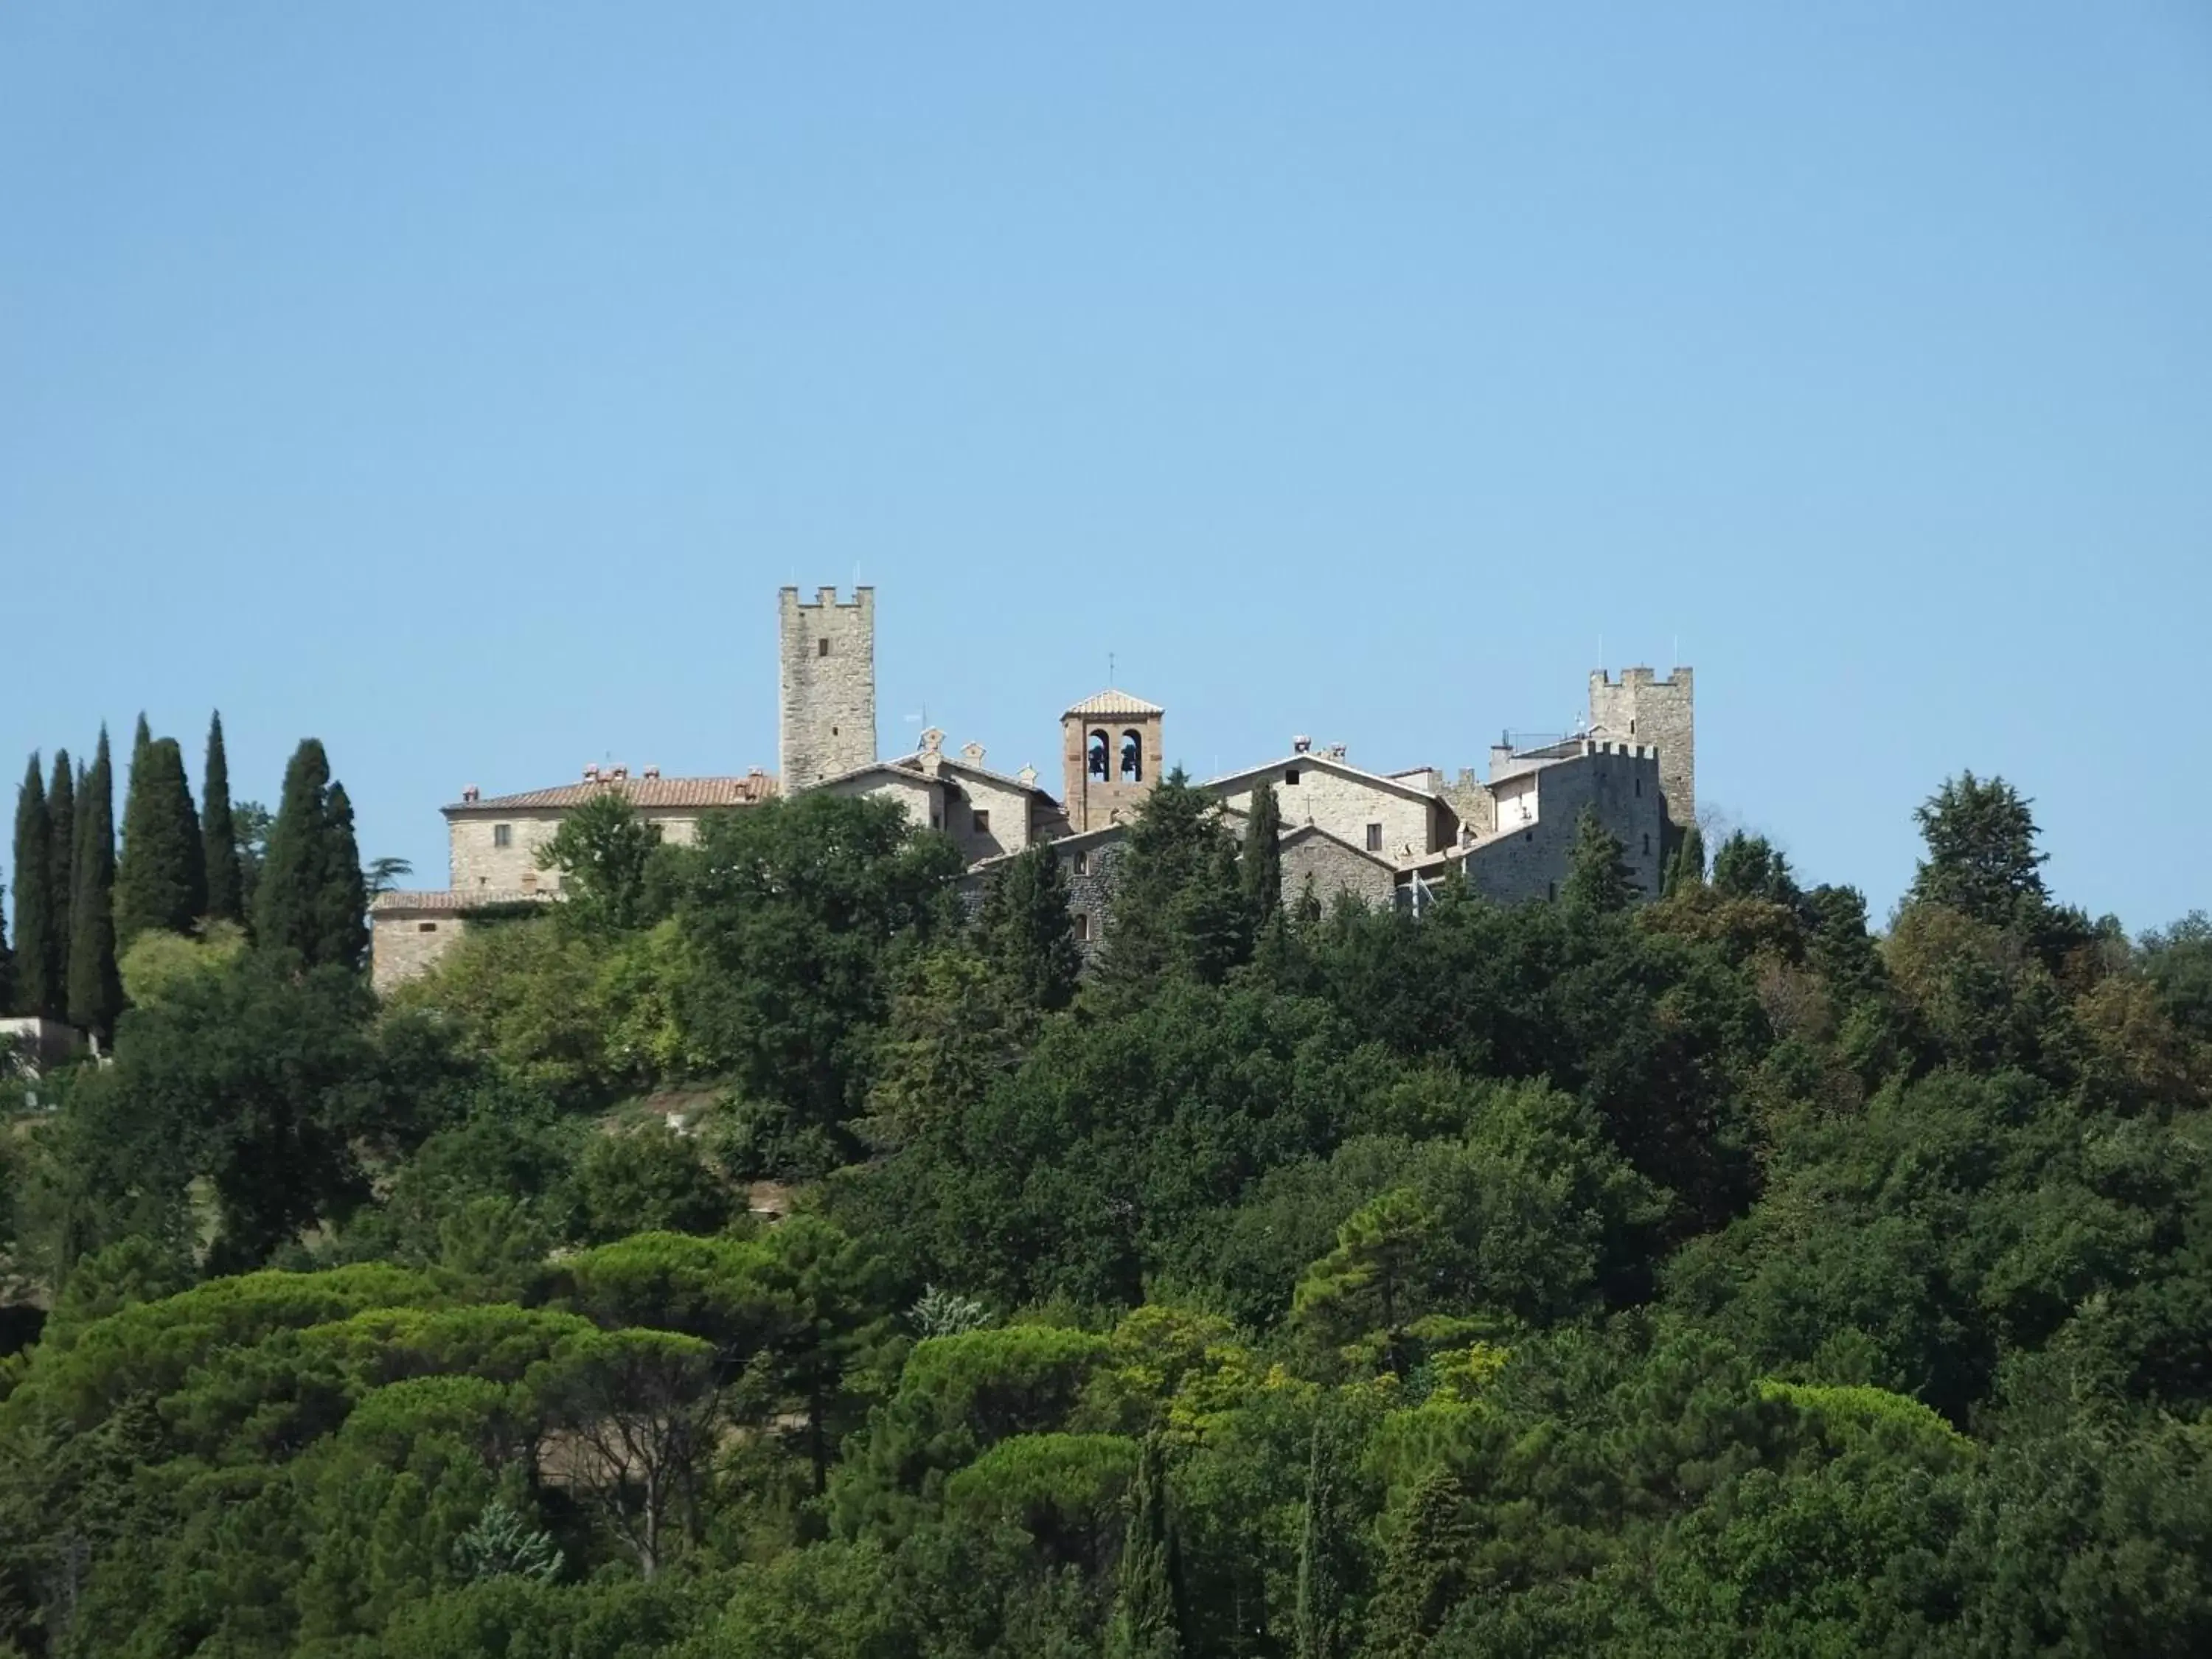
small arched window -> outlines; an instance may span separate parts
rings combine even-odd
[[[1143,769],[1141,734],[1137,730],[1127,730],[1122,734],[1120,763],[1120,777],[1123,782],[1139,782],[1142,781]]]
[[[1087,759],[1088,776],[1094,781],[1107,782],[1110,776],[1110,744],[1108,734],[1103,729],[1092,731],[1088,739]]]

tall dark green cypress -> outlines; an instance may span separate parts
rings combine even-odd
[[[201,818],[207,895],[206,913],[210,919],[237,922],[244,920],[243,890],[220,711],[211,718],[205,750]]]
[[[53,983],[58,988],[54,1018],[62,1018],[65,1004],[74,884],[74,851],[77,837],[76,783],[80,772],[65,749],[57,750],[46,794],[50,827],[51,882],[50,933],[56,952]]]
[[[1147,1438],[1141,1451],[1132,1495],[1132,1510],[1117,1569],[1115,1597],[1107,1632],[1106,1659],[1182,1659],[1187,1651],[1179,1558],[1167,1512],[1164,1461],[1157,1438]]]
[[[342,783],[332,782],[327,799],[327,822],[322,891],[323,945],[322,961],[356,969],[366,963],[369,945],[367,916],[368,901],[349,798]]]
[[[1331,1450],[1323,1419],[1317,1415],[1312,1430],[1302,1534],[1297,1565],[1293,1634],[1295,1659],[1341,1659],[1344,1652],[1340,1631],[1341,1585],[1338,1571],[1337,1521]]]
[[[152,740],[141,750],[127,798],[123,848],[115,886],[115,928],[118,949],[126,950],[137,935],[149,931],[189,932],[206,907],[206,879],[200,825],[192,804],[180,747],[173,738]]]
[[[69,1020],[106,1043],[124,1002],[118,967],[112,906],[115,865],[112,757],[108,736],[103,726],[92,763],[78,791],[78,835],[75,848],[67,995]]]
[[[978,931],[986,957],[1002,977],[1026,1003],[1046,1012],[1064,1008],[1073,1000],[1081,964],[1059,856],[1048,843],[1038,842],[1008,861],[987,892],[978,920]]]
[[[27,1015],[60,1018],[65,1000],[59,967],[63,954],[53,930],[52,900],[52,822],[41,776],[40,757],[33,754],[19,792],[13,849],[15,934],[13,994],[5,1006]]]
[[[1279,805],[1271,783],[1262,779],[1255,787],[1248,821],[1241,869],[1255,932],[1265,928],[1280,908],[1282,883],[1280,841],[1281,818]]]
[[[342,787],[331,784],[327,758],[319,740],[303,739],[288,764],[280,807],[269,836],[266,854],[255,896],[253,922],[257,943],[264,948],[295,951],[305,964],[358,966],[367,951],[366,890],[360,869],[350,805]]]
[[[1363,1654],[1382,1659],[1419,1659],[1429,1650],[1430,1640],[1470,1589],[1469,1575],[1479,1539],[1468,1511],[1463,1488],[1457,1476],[1447,1469],[1433,1473],[1414,1490],[1408,1510],[1386,1553],[1376,1595],[1370,1604]]]

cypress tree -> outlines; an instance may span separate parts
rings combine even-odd
[[[241,922],[244,918],[243,892],[222,723],[218,710],[211,719],[205,750],[201,818],[207,893],[206,914],[212,919]]]
[[[254,902],[253,922],[257,942],[264,947],[293,951],[310,967],[331,963],[357,967],[367,949],[366,890],[359,864],[351,809],[343,787],[331,784],[327,758],[319,740],[304,739],[288,764],[282,801],[270,835]]]
[[[1026,1003],[1050,1012],[1066,1006],[1074,994],[1082,957],[1074,938],[1066,884],[1059,858],[1048,843],[1034,844],[1006,864],[987,893],[977,923],[985,955],[1002,977]]]
[[[1340,1632],[1341,1593],[1338,1573],[1334,1486],[1323,1421],[1318,1415],[1312,1429],[1293,1620],[1295,1659],[1341,1659],[1344,1651]]]
[[[1417,1659],[1429,1650],[1430,1640],[1470,1589],[1468,1572],[1479,1539],[1468,1512],[1461,1482],[1449,1470],[1438,1470],[1416,1488],[1401,1527],[1386,1553],[1362,1652],[1384,1659]]]
[[[153,740],[146,714],[143,710],[137,720],[131,765],[133,781],[145,760],[147,752]]]
[[[332,782],[327,799],[327,818],[321,905],[324,945],[320,961],[356,969],[364,963],[370,948],[367,919],[368,901],[349,798],[342,783]]]
[[[1693,823],[1682,832],[1677,842],[1673,857],[1667,863],[1662,895],[1670,896],[1688,888],[1702,886],[1705,884],[1705,860],[1702,831]]]
[[[52,926],[51,864],[52,823],[37,755],[33,754],[19,793],[13,850],[15,927],[12,997],[5,1006],[27,1015],[59,1018],[65,999],[58,969],[62,954]]]
[[[1143,1448],[1133,1491],[1132,1511],[1117,1568],[1115,1599],[1107,1633],[1106,1659],[1182,1659],[1188,1650],[1184,1638],[1180,1564],[1166,1510],[1164,1463],[1157,1438],[1148,1438]]]
[[[1605,829],[1595,812],[1586,807],[1578,821],[1576,840],[1570,854],[1570,867],[1561,896],[1570,906],[1591,913],[1604,914],[1626,910],[1633,901],[1637,890],[1620,841]]]
[[[1255,932],[1265,929],[1281,906],[1281,817],[1279,802],[1271,783],[1263,780],[1255,787],[1246,831],[1242,872]]]
[[[15,1006],[14,957],[9,945],[4,902],[6,889],[4,884],[0,884],[0,1008],[13,1009]]]
[[[77,800],[78,834],[75,848],[67,992],[68,1018],[104,1044],[111,1036],[123,1001],[118,964],[112,905],[115,860],[111,750],[107,734],[103,726],[93,763],[82,781]]]
[[[173,738],[151,741],[141,752],[125,806],[124,842],[115,886],[115,927],[118,949],[126,949],[139,934],[150,930],[187,933],[206,907],[206,880],[200,825],[192,804],[180,747]]]
[[[50,827],[51,902],[49,931],[55,955],[52,982],[57,989],[55,1018],[62,1018],[65,1003],[74,886],[74,851],[78,834],[76,800],[80,769],[72,764],[68,750],[58,749],[46,792],[46,805]]]

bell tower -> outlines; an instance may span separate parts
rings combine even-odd
[[[1164,765],[1164,708],[1110,688],[1071,707],[1062,715],[1065,807],[1072,831],[1078,834],[1127,820],[1158,781]]]

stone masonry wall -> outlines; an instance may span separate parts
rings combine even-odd
[[[1432,851],[1432,804],[1302,760],[1293,760],[1270,775],[1285,830],[1310,822],[1359,849],[1368,848],[1368,825],[1379,823],[1382,828],[1381,853],[1392,857]],[[1246,782],[1221,798],[1231,811],[1249,816],[1254,784]],[[1299,780],[1294,784],[1287,781],[1293,772]]]
[[[946,830],[970,865],[986,859],[1023,850],[1029,843],[1030,798],[1026,791],[965,774],[948,775],[947,781],[957,787],[961,798],[949,802]],[[979,811],[986,816],[987,828],[976,828],[975,815]]]
[[[839,603],[835,587],[822,587],[815,602],[801,604],[797,588],[783,587],[780,598],[779,762],[783,791],[788,795],[832,775],[873,763],[876,759],[876,703],[873,652],[873,589],[856,587],[853,601]]]
[[[418,915],[400,912],[381,912],[371,916],[372,986],[380,995],[426,972],[459,943],[467,926],[457,915]]]
[[[1285,904],[1295,904],[1303,897],[1310,877],[1314,893],[1324,907],[1333,906],[1340,893],[1347,893],[1371,907],[1389,903],[1393,897],[1394,872],[1322,835],[1300,837],[1286,837],[1281,848],[1282,896]]]
[[[1494,838],[1471,849],[1464,860],[1468,880],[1477,894],[1507,904],[1555,898],[1566,877],[1583,810],[1593,808],[1603,826],[1620,842],[1632,878],[1649,898],[1659,893],[1668,828],[1659,778],[1662,763],[1647,746],[1642,754],[1601,750],[1547,765],[1526,779],[1536,790],[1535,817],[1525,829],[1506,828]],[[1503,814],[1509,827],[1516,817]]]
[[[559,890],[559,872],[537,868],[536,850],[551,839],[568,814],[564,809],[538,809],[533,811],[472,812],[449,817],[449,885],[453,891],[465,894],[495,890],[552,892]],[[696,837],[700,811],[639,809],[638,818],[659,825],[665,842],[687,845]],[[498,826],[507,826],[507,846],[498,846]]]
[[[1062,719],[1062,758],[1065,806],[1072,829],[1078,834],[1129,820],[1164,774],[1164,720],[1157,714],[1085,717],[1068,714]],[[1108,744],[1109,777],[1103,781],[1091,778],[1088,769],[1089,744],[1092,732],[1104,732]],[[1133,781],[1121,781],[1119,770],[1125,736],[1133,732],[1138,735],[1141,777]]]
[[[1695,823],[1694,680],[1692,668],[1677,665],[1664,680],[1645,667],[1626,668],[1617,683],[1603,670],[1593,671],[1589,678],[1589,719],[1607,739],[1658,746],[1661,787],[1666,799],[1666,816],[1676,833]]]

